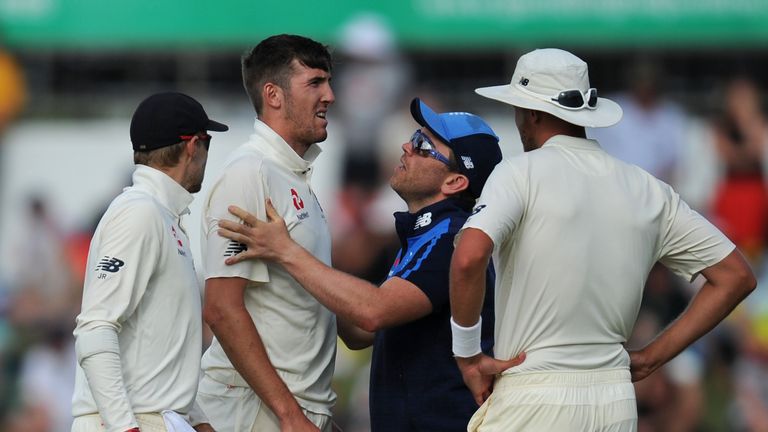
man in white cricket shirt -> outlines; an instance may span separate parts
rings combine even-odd
[[[115,198],[101,219],[90,245],[81,311],[74,331],[78,364],[73,401],[73,432],[121,432],[125,431],[162,432],[167,430],[163,417],[186,420],[200,431],[212,429],[193,407],[198,383],[202,340],[201,298],[188,238],[181,220],[203,180],[211,137],[206,131],[227,131],[227,126],[208,119],[203,107],[191,97],[178,93],[159,93],[145,99],[136,109],[131,122],[130,132],[136,166],[132,185]]]
[[[203,256],[206,278],[203,315],[216,337],[201,361],[204,374],[200,384],[198,402],[216,430],[225,432],[270,431],[329,431],[331,427],[331,410],[336,398],[331,386],[334,365],[337,333],[335,316],[308,293],[285,270],[274,264],[261,261],[250,261],[227,267],[224,261],[246,247],[217,235],[219,219],[234,219],[228,211],[228,205],[236,205],[262,218],[266,216],[265,201],[268,197],[287,224],[291,237],[324,263],[330,266],[331,240],[325,216],[310,185],[311,163],[320,151],[316,144],[327,138],[325,114],[335,98],[331,87],[331,56],[323,45],[301,36],[279,35],[265,39],[242,58],[242,69],[244,85],[258,116],[251,139],[233,152],[221,177],[217,179],[203,205]]]
[[[471,216],[459,234],[451,268],[451,298],[454,353],[465,380],[481,407],[468,426],[469,431],[636,431],[637,413],[632,381],[643,379],[716,325],[756,287],[753,273],[732,243],[710,223],[686,205],[672,188],[640,169],[607,155],[596,141],[586,139],[584,127],[607,127],[619,121],[623,113],[616,103],[597,96],[597,89],[590,87],[586,63],[570,53],[556,49],[540,49],[521,56],[509,85],[476,89],[478,94],[514,105],[516,124],[526,153],[500,162],[492,173]],[[648,272],[657,261],[689,281],[701,274],[707,280],[684,313],[649,345],[629,354],[623,347],[634,326]],[[495,378],[481,373],[487,358],[480,353],[478,319],[483,296],[485,266],[494,252],[497,256],[495,356],[504,359],[526,352],[526,361]]]

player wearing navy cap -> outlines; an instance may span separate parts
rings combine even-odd
[[[370,396],[371,427],[374,432],[421,430],[463,431],[476,406],[468,389],[463,383],[451,352],[447,272],[453,250],[453,237],[466,219],[489,174],[501,159],[498,137],[480,117],[464,112],[436,113],[417,98],[412,101],[411,114],[421,126],[402,147],[403,154],[390,179],[390,186],[406,201],[408,212],[395,213],[396,228],[401,241],[401,248],[385,282],[379,287],[324,265],[288,237],[283,219],[268,206],[269,223],[265,223],[238,209],[232,211],[251,226],[221,221],[222,234],[248,246],[248,250],[228,260],[229,264],[256,257],[277,262],[324,305],[337,314],[339,321],[351,322],[358,328],[355,333],[339,333],[348,346],[360,349],[374,344]],[[491,354],[493,323],[493,266],[484,268],[487,282],[482,339],[483,351]],[[504,362],[493,360],[486,363],[487,371],[500,371],[520,363],[521,358]]]
[[[165,421],[188,422],[203,430],[207,421],[193,407],[198,384],[202,338],[201,299],[189,241],[181,219],[202,183],[211,139],[206,131],[227,131],[227,126],[209,119],[199,103],[187,95],[169,92],[152,95],[138,105],[131,122],[130,133],[136,166],[133,176],[133,184],[114,199],[100,221],[90,245],[81,311],[74,334],[78,365],[72,407],[74,432],[166,431]]]

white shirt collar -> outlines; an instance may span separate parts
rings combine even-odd
[[[132,177],[133,181],[131,188],[148,192],[151,195],[156,198],[159,203],[171,211],[175,215],[179,216],[190,213],[188,206],[193,200],[193,196],[176,181],[163,172],[154,168],[141,164],[137,165]]]
[[[600,150],[601,148],[599,144],[596,140],[563,135],[555,135],[547,140],[541,147],[557,147],[576,148],[588,150]]]
[[[320,147],[316,144],[312,144],[305,153],[303,158],[296,153],[285,140],[266,124],[261,121],[257,118],[254,123],[254,133],[249,141],[249,144],[255,146],[262,152],[269,155],[274,159],[293,171],[303,174],[309,173],[311,164],[322,151]]]

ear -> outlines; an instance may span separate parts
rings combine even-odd
[[[199,139],[196,135],[193,138],[186,142],[184,154],[189,160],[193,159],[199,149],[198,143]]]
[[[282,106],[284,98],[283,99],[284,94],[283,89],[274,83],[268,82],[263,87],[262,91],[262,95],[263,105],[271,107],[273,109],[278,109]]]
[[[446,178],[441,186],[441,191],[444,195],[449,196],[457,195],[469,187],[469,179],[462,174],[458,173],[450,173]]]
[[[538,124],[542,122],[543,120],[543,113],[540,111],[533,110],[527,109],[526,115],[530,117],[531,122],[534,124]]]

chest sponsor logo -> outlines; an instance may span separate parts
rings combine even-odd
[[[98,271],[112,273],[116,273],[125,265],[124,261],[116,257],[104,256],[100,261],[94,271]],[[105,279],[108,275],[105,273],[101,273],[98,277],[98,279]]]
[[[297,191],[291,187],[291,193],[292,201],[293,205],[297,211],[297,216],[298,220],[303,220],[309,217],[308,211],[304,211],[305,205],[303,199],[299,196]]]
[[[416,229],[430,225],[432,222],[432,214],[431,212],[427,212],[417,217],[415,224],[414,229]]]
[[[303,201],[296,190],[292,188],[291,191],[292,201],[294,206],[297,211],[304,209],[304,203]]]

